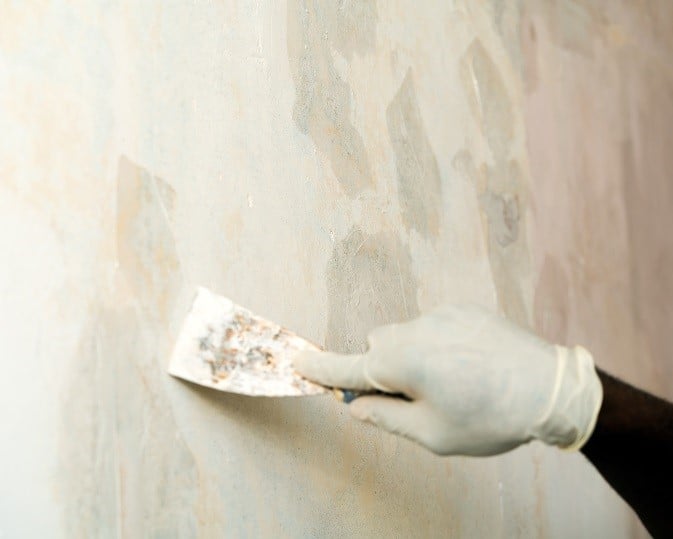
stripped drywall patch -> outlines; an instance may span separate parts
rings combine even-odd
[[[496,162],[504,161],[509,153],[515,125],[512,110],[512,105],[502,77],[495,63],[484,47],[480,40],[475,39],[462,57],[460,70],[462,82],[474,117],[487,141]]]
[[[439,232],[441,200],[441,180],[437,161],[425,129],[414,86],[412,71],[410,67],[399,89],[387,109],[386,114],[388,129],[394,153],[397,172],[398,197],[403,221],[408,228],[412,228],[424,236],[435,238]]]
[[[335,67],[332,49],[336,49],[349,59],[356,52],[362,54],[374,47],[377,14],[374,2],[338,3],[327,0],[289,0],[288,5],[288,57],[296,91],[293,118],[296,126],[303,133],[309,136],[316,146],[329,160],[333,173],[346,193],[353,197],[374,183],[368,155],[362,137],[353,124],[351,117],[353,110],[350,85],[340,77]]]
[[[329,306],[326,345],[327,349],[343,352],[364,351],[368,332],[377,326],[409,319],[419,314],[417,299],[417,285],[408,248],[398,237],[388,232],[369,235],[357,227],[353,227],[344,239],[335,245],[326,272]]]

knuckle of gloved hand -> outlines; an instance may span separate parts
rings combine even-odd
[[[411,343],[401,345],[392,356],[388,359],[387,366],[390,372],[390,377],[395,379],[399,384],[409,389],[418,394],[424,394],[427,386],[428,378],[431,374],[428,368],[428,355],[417,343],[409,342]]]
[[[375,357],[367,362],[367,375],[373,386],[382,391],[390,393],[395,393],[401,389],[398,376],[393,363]]]

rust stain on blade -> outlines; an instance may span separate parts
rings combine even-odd
[[[279,325],[257,316],[227,298],[200,287],[182,327],[171,358],[169,373],[185,380],[215,389],[255,396],[300,396],[326,393],[328,389],[305,379],[295,373],[292,367],[292,358],[297,352],[305,350],[320,350],[317,346],[291,332]]]

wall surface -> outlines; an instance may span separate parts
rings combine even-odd
[[[164,372],[171,346],[196,284],[208,286],[332,349],[357,352],[366,346],[366,332],[379,324],[407,319],[442,302],[471,300],[487,305],[559,342],[586,344],[603,367],[663,396],[673,397],[673,309],[673,196],[671,139],[673,122],[673,5],[667,0],[359,1],[8,1],[0,1],[0,426],[0,537],[646,537],[635,515],[582,457],[534,444],[494,459],[438,458],[407,442],[351,420],[344,406],[327,398],[267,399],[218,394],[173,380]]]

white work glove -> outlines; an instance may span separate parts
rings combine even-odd
[[[410,400],[382,395],[357,397],[349,406],[353,416],[418,442],[439,455],[455,454],[481,456],[502,453],[534,439],[569,449],[579,449],[590,437],[596,422],[602,399],[602,386],[595,370],[591,355],[581,347],[570,349],[550,344],[479,306],[446,306],[406,323],[380,327],[369,333],[369,351],[359,355],[343,355],[325,352],[304,352],[294,360],[295,369],[303,376],[326,386],[365,391],[377,390],[393,394],[401,394]]]

